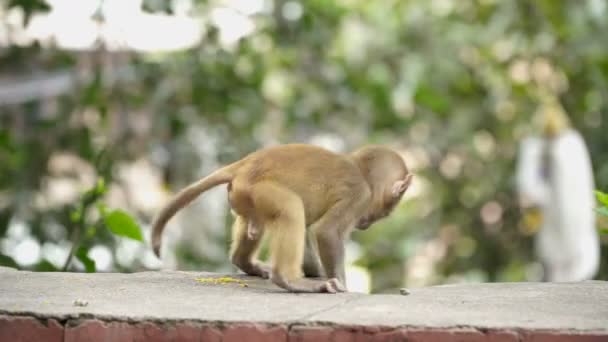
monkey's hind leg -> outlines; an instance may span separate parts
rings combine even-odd
[[[256,260],[257,251],[258,251],[262,237],[262,230],[253,238],[250,237],[248,233],[248,222],[244,217],[237,215],[234,222],[232,230],[232,242],[230,254],[232,263],[248,275],[259,276],[266,279],[269,278],[269,268]]]
[[[344,290],[334,278],[327,281],[317,281],[312,284],[305,284],[299,281],[302,277],[302,269],[306,244],[306,237],[305,216],[303,204],[299,196],[290,191],[272,183],[257,184],[252,190],[252,197],[255,204],[255,211],[262,220],[263,230],[271,234],[270,244],[272,265],[271,280],[280,287],[292,292],[343,292]]]

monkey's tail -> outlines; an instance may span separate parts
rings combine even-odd
[[[153,250],[157,257],[160,257],[160,252],[162,233],[168,221],[181,209],[191,202],[202,193],[218,185],[230,182],[233,178],[238,165],[234,163],[217,170],[205,177],[183,189],[175,196],[171,200],[160,212],[154,221],[152,232],[152,244]]]

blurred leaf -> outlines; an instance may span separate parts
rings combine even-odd
[[[173,14],[172,1],[160,0],[144,0],[141,5],[142,10],[145,12],[154,13],[159,12],[163,12],[167,14]]]
[[[80,247],[77,251],[75,255],[79,261],[81,261],[85,267],[86,272],[88,273],[92,273],[96,272],[96,265],[95,261],[88,256],[88,249],[84,247]]]
[[[36,12],[47,12],[51,9],[49,5],[43,0],[10,0],[8,3],[8,8],[18,7],[22,9],[24,14],[23,21],[23,25],[26,26],[28,25],[32,15]]]
[[[99,178],[96,183],[94,187],[88,190],[83,194],[82,200],[82,204],[85,208],[92,204],[105,194],[107,190],[105,185],[105,181],[103,178]]]
[[[18,269],[19,267],[17,263],[10,257],[6,255],[2,254],[0,254],[0,266],[4,266]]]
[[[59,271],[59,269],[53,265],[53,264],[46,260],[43,260],[34,266],[33,270],[39,272],[55,272]]]
[[[83,90],[80,95],[82,104],[86,106],[97,107],[103,103],[103,90],[101,69],[97,68],[94,71],[94,76],[90,83]]]
[[[139,226],[133,218],[127,213],[121,210],[114,210],[106,214],[104,218],[104,222],[110,231],[116,235],[117,235],[133,239],[139,241],[143,241],[143,237]]]
[[[85,232],[85,239],[90,239],[94,238],[97,232],[97,228],[94,226],[90,226],[92,227],[88,227]]]
[[[595,211],[599,214],[603,216],[604,216],[608,217],[608,207],[599,207],[601,208],[596,208]]]
[[[0,236],[4,236],[8,228],[10,220],[13,215],[12,211],[13,209],[12,207],[8,207],[1,210],[0,211]]]
[[[69,216],[72,223],[76,223],[80,221],[82,217],[82,210],[79,208],[78,208],[71,211],[70,212]]]
[[[96,206],[97,206],[98,209],[101,216],[104,217],[105,217],[108,210],[107,206],[104,203],[98,202]]]
[[[105,194],[107,190],[105,183],[105,181],[103,178],[99,178],[96,183],[94,187],[88,191],[91,194],[96,196],[97,197],[101,196]]]
[[[443,95],[439,93],[432,87],[426,83],[422,83],[416,91],[414,98],[417,104],[421,105],[437,113],[444,113],[447,109],[449,105],[447,98]]]
[[[608,207],[608,194],[605,193],[598,190],[596,190],[595,193],[597,200],[601,203],[606,207]]]

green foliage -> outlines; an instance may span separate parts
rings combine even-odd
[[[602,192],[598,190],[595,191],[595,192],[597,200],[605,207],[608,207],[608,194]]]
[[[159,0],[144,0],[142,3],[142,9],[147,12],[155,13],[160,12],[169,14],[173,14],[173,10],[172,3],[171,1]]]
[[[104,215],[104,222],[110,231],[116,235],[132,239],[138,241],[143,242],[143,237],[139,226],[131,216],[127,213],[121,210],[112,210],[112,211]]]
[[[601,208],[596,208],[596,212],[603,216],[608,217],[608,208],[606,207],[599,207]]]
[[[119,209],[108,211],[102,200],[107,191],[104,180],[99,178],[94,187],[86,191],[82,196],[79,205],[69,213],[70,220],[73,224],[72,248],[68,257],[64,265],[63,270],[67,270],[74,255],[85,267],[86,272],[96,272],[96,263],[88,255],[87,241],[93,239],[97,232],[96,228],[102,224],[116,236],[125,237],[142,242],[143,238],[140,227],[132,216],[126,212]],[[88,208],[97,207],[100,219],[92,223],[87,222],[86,215]]]
[[[0,266],[2,266],[14,268],[19,268],[18,264],[10,257],[2,254],[0,254]]]
[[[17,7],[22,9],[24,15],[23,18],[23,25],[27,26],[33,14],[40,12],[47,12],[50,10],[50,6],[43,0],[9,0],[7,7],[9,8],[13,8]]]
[[[596,197],[602,206],[598,208],[595,209],[596,211],[601,217],[608,218],[608,194],[602,192],[598,190],[596,192],[595,190]],[[608,226],[600,226],[599,230],[603,234],[608,234]]]
[[[106,246],[116,258],[118,236],[142,241],[142,234],[136,222],[149,222],[153,213],[132,204],[106,210],[110,189],[131,199],[119,171],[125,166],[146,159],[173,191],[199,176],[199,167],[228,163],[257,148],[276,142],[309,142],[314,135],[337,137],[347,150],[366,143],[386,143],[403,148],[418,181],[392,216],[369,230],[352,234],[361,251],[354,263],[370,269],[374,291],[396,286],[468,281],[521,281],[536,268],[532,247],[533,232],[524,227],[513,187],[514,162],[520,138],[536,131],[537,89],[544,86],[557,93],[575,128],[581,132],[591,152],[597,187],[608,188],[608,141],[605,136],[608,119],[608,11],[596,2],[536,1],[360,1],[301,1],[302,17],[288,21],[282,14],[286,1],[275,0],[272,12],[250,16],[256,30],[229,47],[221,42],[222,32],[209,18],[212,2],[198,0],[192,12],[204,17],[206,35],[201,43],[185,51],[153,54],[115,53],[102,48],[82,54],[48,47],[12,45],[0,52],[0,73],[73,70],[88,71],[92,77],[71,92],[56,98],[0,107],[0,238],[5,238],[13,220],[25,221],[30,235],[41,244],[59,245],[67,239],[73,242],[73,254],[87,271],[95,270],[87,252],[94,246]],[[59,178],[48,167],[58,153],[69,154],[94,169],[94,179],[102,179],[76,200],[53,207],[36,204],[50,179]],[[224,271],[229,263],[224,252],[215,257],[197,254],[210,249],[186,242],[175,250],[180,267]],[[170,13],[175,9],[171,1],[144,0],[145,10]],[[26,14],[41,8],[38,0],[11,0],[8,6],[23,8]],[[114,260],[113,269],[129,271],[147,268],[138,257],[126,264]],[[129,69],[129,80],[103,73],[117,65]],[[599,279],[608,277],[608,253],[603,253]],[[38,264],[20,268],[52,270],[53,265],[43,258]],[[229,233],[209,237],[223,249]],[[203,138],[191,138],[204,130]],[[12,263],[1,256],[0,263]]]
[[[91,259],[88,255],[88,249],[84,247],[79,247],[75,254],[75,255],[77,259],[81,262],[82,262],[85,267],[86,272],[90,273],[94,273],[96,270],[96,266],[95,261]]]

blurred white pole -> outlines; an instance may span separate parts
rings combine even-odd
[[[543,120],[543,137],[528,137],[521,142],[517,167],[517,185],[522,207],[527,209],[536,207],[542,215],[542,222],[535,241],[535,250],[544,267],[544,277],[545,281],[564,282],[592,279],[596,273],[599,265],[599,242],[594,213],[595,201],[593,192],[594,186],[590,157],[584,141],[580,134],[569,126],[567,116],[555,98],[544,98],[541,109]]]

